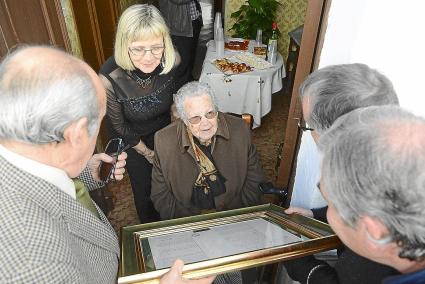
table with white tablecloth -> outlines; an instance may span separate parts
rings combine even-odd
[[[206,83],[212,87],[217,98],[219,111],[239,114],[246,113],[253,115],[254,121],[254,128],[261,126],[261,118],[271,111],[272,94],[282,90],[282,80],[285,76],[285,73],[282,56],[278,54],[276,62],[273,67],[262,70],[253,69],[254,71],[238,74],[229,75],[225,74],[216,68],[211,62],[217,58],[215,50],[214,41],[210,41],[208,47],[201,74],[199,81]],[[236,52],[225,50],[225,57],[232,57]]]

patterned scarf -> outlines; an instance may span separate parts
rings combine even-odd
[[[193,136],[189,129],[187,129],[188,136],[195,156],[195,160],[200,170],[200,172],[193,186],[191,200],[192,204],[201,209],[215,209],[214,197],[218,196],[226,192],[225,183],[226,180],[216,168],[211,152],[211,144],[207,146],[203,145],[195,138]]]

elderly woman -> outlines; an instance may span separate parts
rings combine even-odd
[[[170,107],[173,103],[172,94],[176,91],[174,85],[174,73],[177,55],[172,44],[168,29],[159,11],[153,5],[133,5],[124,11],[119,21],[115,42],[114,56],[108,59],[101,68],[100,73],[107,91],[107,123],[109,131],[112,136],[122,138],[126,144],[130,144],[132,148],[127,151],[128,155],[126,168],[129,174],[134,196],[137,212],[142,223],[158,220],[159,216],[155,210],[150,199],[151,186],[152,161],[154,154],[153,138],[155,133],[170,123]]]
[[[264,181],[264,176],[260,166],[255,146],[251,142],[250,130],[240,118],[218,112],[213,92],[209,86],[196,82],[192,82],[183,86],[174,97],[177,111],[181,119],[161,130],[155,136],[155,154],[152,178],[152,200],[162,219],[168,219],[199,214],[216,210],[225,210],[260,204],[261,194],[258,187],[259,183]]]

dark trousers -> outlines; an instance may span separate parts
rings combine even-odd
[[[176,81],[178,89],[186,83],[194,80],[192,73],[193,68],[196,56],[197,45],[201,28],[202,26],[202,22],[199,18],[193,21],[192,20],[193,33],[193,37],[178,36],[172,35],[172,40],[175,47],[179,53],[181,58],[181,62],[176,71]]]
[[[135,202],[136,209],[141,223],[147,223],[161,220],[160,219],[159,214],[154,207],[150,197],[151,191],[151,186],[152,166],[144,157],[144,156],[138,153],[132,148],[126,151],[128,155],[126,162],[126,169],[129,175]],[[150,149],[153,149],[153,140],[154,134],[142,138],[143,140]]]

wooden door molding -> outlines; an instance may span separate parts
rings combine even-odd
[[[82,54],[85,61],[96,71],[98,71],[100,67],[113,53],[113,49],[116,29],[119,11],[119,6],[117,0],[71,0],[77,30],[81,46]]]
[[[33,1],[29,0],[25,1],[7,0],[0,0],[0,57],[2,57],[10,50],[17,45],[25,43],[28,44],[45,44],[57,46],[71,53],[71,47],[61,7],[60,0],[53,0],[49,1],[45,0]]]
[[[291,99],[282,153],[282,157],[278,172],[276,183],[279,186],[284,186],[291,189],[291,178],[295,170],[297,149],[300,138],[300,133],[298,127],[298,122],[302,117],[302,110],[298,90],[300,85],[307,75],[311,73],[314,63],[316,54],[319,54],[317,50],[321,46],[317,44],[320,42],[319,38],[322,16],[324,9],[326,0],[309,0],[307,8],[298,61],[295,75],[294,84],[291,95]],[[293,192],[290,189],[290,194]]]
[[[216,12],[221,12],[223,16],[224,14],[225,0],[214,0],[213,2],[214,16]]]

